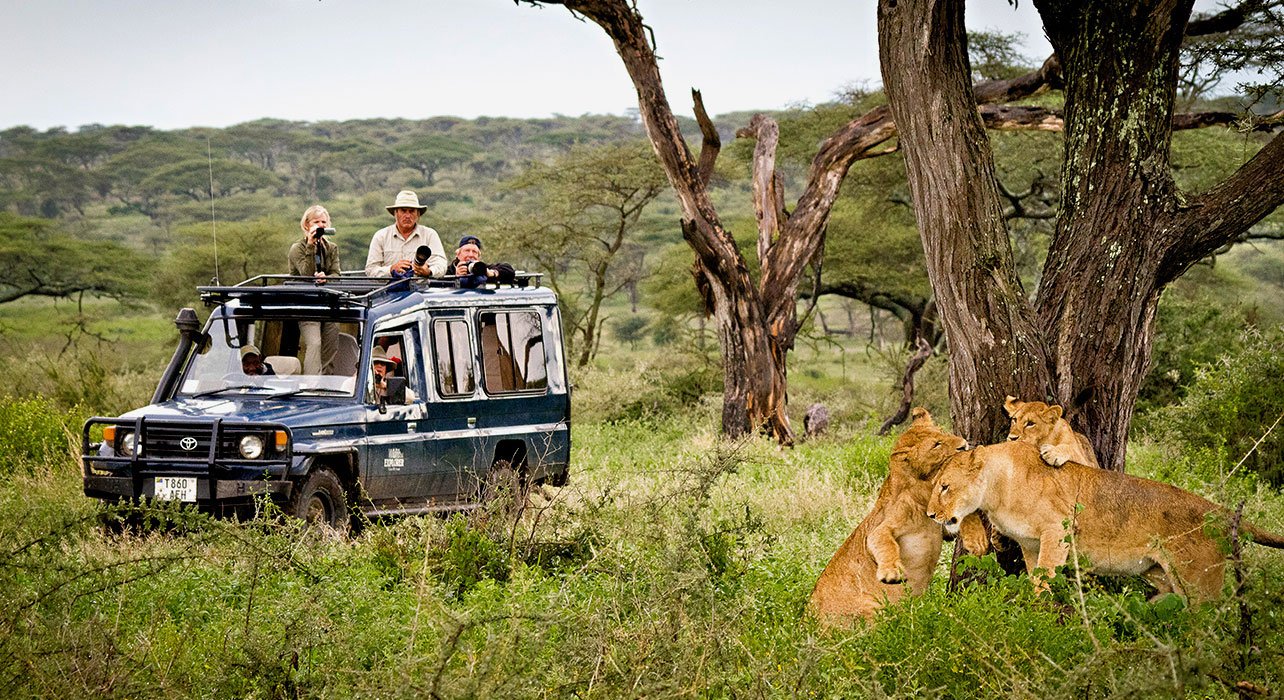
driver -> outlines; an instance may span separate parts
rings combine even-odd
[[[384,348],[376,346],[372,352],[372,370],[374,378],[374,391],[376,400],[384,396],[386,392],[386,379],[390,376],[396,376],[397,369],[400,364],[400,359],[394,356],[389,356]],[[404,403],[408,404],[414,401],[416,397],[414,391],[407,386]]]
[[[263,362],[262,355],[255,345],[245,345],[240,352],[242,374],[253,376],[275,375],[275,372],[270,364]]]

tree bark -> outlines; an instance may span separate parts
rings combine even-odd
[[[970,80],[961,0],[881,0],[878,9],[880,60],[891,112],[896,123],[934,295],[951,352],[950,371],[951,409],[955,431],[973,442],[992,443],[1006,435],[1008,422],[1002,408],[1005,395],[1039,396],[1046,383],[1046,362],[1030,305],[1012,264],[1010,245],[995,180],[993,160]]]
[[[1172,180],[1170,158],[1174,113],[1179,51],[1191,9],[1190,0],[1142,0],[1123,13],[1113,0],[1072,3],[1036,0],[1047,33],[1063,63],[1066,101],[1062,207],[1043,274],[1036,307],[1052,361],[1050,394],[1065,407],[1071,424],[1090,438],[1101,466],[1123,471],[1127,436],[1138,392],[1149,366],[1156,308],[1162,289],[1195,262],[1237,237],[1284,200],[1284,175],[1280,168],[1284,136],[1277,136],[1227,182],[1196,198],[1182,194]]]

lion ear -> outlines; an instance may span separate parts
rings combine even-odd
[[[914,407],[911,411],[911,415],[915,424],[934,424],[930,413],[925,409],[921,407]]]
[[[1009,395],[1005,397],[1004,407],[1009,416],[1011,416],[1019,409],[1022,404],[1014,397]]]
[[[1054,405],[1049,407],[1048,413],[1053,421],[1057,420],[1061,418],[1063,414],[1063,408],[1059,405]]]

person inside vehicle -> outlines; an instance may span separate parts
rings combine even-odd
[[[256,376],[275,375],[275,372],[270,364],[264,362],[261,354],[255,345],[244,345],[240,352],[242,374]]]
[[[372,365],[374,396],[376,403],[387,393],[387,377],[399,376],[399,369],[402,361],[397,356],[389,356],[384,348],[376,346],[372,352]],[[415,393],[408,385],[405,391],[405,404],[412,403],[415,399]]]
[[[462,288],[477,288],[489,282],[512,283],[515,278],[515,272],[512,266],[506,263],[487,264],[481,261],[481,241],[477,236],[466,235],[461,238],[458,249],[448,269],[458,277],[458,285]]]
[[[324,284],[327,276],[340,276],[340,265],[338,247],[334,242],[326,238],[324,232],[328,229],[333,231],[328,211],[322,205],[313,205],[304,212],[301,222],[303,237],[292,245],[288,253],[289,270],[292,276],[312,276],[317,284]],[[299,323],[300,339],[304,349],[302,364],[304,375],[333,374],[337,345],[338,325],[334,323],[309,321]]]
[[[385,208],[395,217],[395,223],[376,232],[372,238],[364,271],[367,277],[441,277],[446,274],[447,266],[443,247],[436,231],[417,222],[427,207],[420,204],[416,192],[406,190],[398,193],[393,204]],[[428,246],[430,254],[423,264],[416,263],[415,254],[420,246]]]

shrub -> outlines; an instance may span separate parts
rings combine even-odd
[[[1221,451],[1236,462],[1246,455],[1243,468],[1257,472],[1260,476],[1276,486],[1284,484],[1284,430],[1276,423],[1284,413],[1284,327],[1278,327],[1268,332],[1247,331],[1239,339],[1242,348],[1199,370],[1183,402],[1154,412],[1146,420],[1159,433],[1173,437],[1194,451]],[[1259,438],[1262,442],[1253,449]]]
[[[0,400],[0,476],[8,476],[19,471],[30,473],[68,455],[69,439],[61,414],[49,400],[40,397],[17,399],[7,398]]]
[[[441,583],[446,586],[454,598],[461,598],[482,581],[488,579],[503,583],[509,580],[512,569],[511,557],[504,547],[490,538],[481,528],[473,527],[465,517],[455,514],[447,523],[445,541],[438,550],[429,553],[429,564]]]
[[[1158,309],[1150,371],[1144,379],[1138,396],[1137,411],[1141,412],[1176,403],[1184,397],[1200,366],[1213,362],[1220,356],[1237,347],[1246,324],[1243,315],[1205,299],[1190,300],[1165,296]]]

